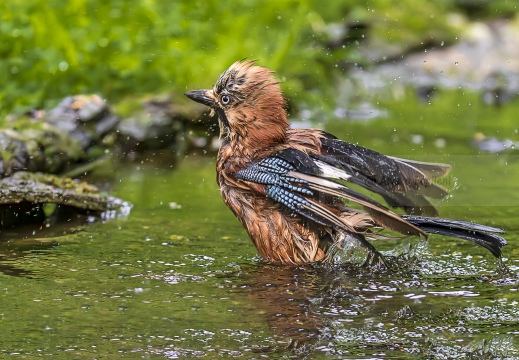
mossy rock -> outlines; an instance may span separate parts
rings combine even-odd
[[[61,178],[53,175],[38,173],[18,172],[11,176],[0,180],[0,210],[2,227],[8,227],[18,225],[23,223],[43,221],[46,215],[42,207],[46,204],[54,204],[72,209],[78,212],[90,212],[98,214],[106,212],[120,211],[123,215],[128,213],[131,205],[120,199],[108,195],[98,190],[96,186],[69,178]]]

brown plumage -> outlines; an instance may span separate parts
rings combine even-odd
[[[336,139],[333,135],[314,129],[290,129],[287,118],[284,99],[278,83],[269,69],[253,65],[255,61],[238,61],[221,75],[212,89],[191,91],[185,94],[191,99],[211,107],[218,115],[222,141],[217,162],[217,179],[224,202],[242,223],[261,256],[275,264],[298,265],[331,259],[337,251],[355,242],[368,249],[373,260],[383,261],[382,257],[366,238],[377,238],[379,229],[389,229],[405,235],[426,236],[429,232],[470,240],[488,249],[498,258],[506,241],[498,235],[502,230],[466,222],[439,218],[428,198],[443,198],[448,194],[444,189],[431,181],[429,177],[445,175],[450,169],[449,165],[417,162],[385,156],[377,152]],[[381,204],[335,180],[346,181],[363,187],[381,195],[391,207],[403,209],[408,215],[399,215]],[[360,205],[363,210],[347,207],[343,199]]]

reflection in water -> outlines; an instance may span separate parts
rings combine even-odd
[[[318,299],[320,279],[316,270],[311,268],[291,268],[268,265],[257,266],[257,270],[246,273],[246,289],[255,306],[262,310],[274,337],[279,341],[294,347],[308,346],[319,341],[322,336],[323,318],[319,317],[311,303]]]
[[[260,309],[271,331],[271,335],[280,347],[278,351],[289,349],[300,356],[322,352],[328,354],[358,356],[368,354],[382,356],[404,354],[423,356],[442,353],[458,356],[468,349],[474,354],[502,354],[512,351],[510,336],[497,336],[491,341],[497,345],[482,344],[479,336],[468,336],[471,332],[484,334],[483,329],[494,324],[470,324],[470,308],[484,300],[484,294],[470,290],[460,290],[467,278],[446,278],[439,277],[434,280],[426,280],[416,271],[391,271],[387,273],[370,273],[367,269],[351,268],[334,269],[319,267],[288,268],[269,265],[259,265],[253,268],[245,269],[239,280],[245,281],[240,287],[240,293],[245,294],[251,299],[253,307]],[[474,283],[485,284],[489,279],[474,277]],[[440,338],[447,342],[442,346],[435,340]],[[512,323],[517,324],[519,320],[518,316],[513,316]],[[457,334],[455,341],[451,334]]]
[[[246,287],[243,287],[253,301],[255,306],[261,309],[277,342],[285,344],[298,353],[307,352],[316,347],[325,351],[326,343],[334,340],[334,328],[342,324],[361,320],[363,312],[370,313],[376,311],[378,300],[389,299],[393,297],[384,293],[397,291],[395,287],[390,285],[384,286],[376,280],[376,275],[366,281],[361,278],[361,274],[353,269],[333,269],[321,267],[309,267],[291,268],[268,265],[261,265],[254,270],[246,271]],[[398,304],[394,303],[394,311],[398,310]],[[386,306],[385,312],[390,311]]]
[[[17,264],[23,264],[23,258],[28,255],[41,251],[46,251],[58,246],[60,241],[65,240],[64,236],[75,234],[82,231],[81,226],[94,222],[94,217],[87,215],[74,212],[67,215],[63,211],[57,213],[43,222],[35,224],[33,223],[13,228],[6,228],[2,229],[0,244],[0,272],[12,276],[17,276],[32,277],[35,272],[25,269]]]

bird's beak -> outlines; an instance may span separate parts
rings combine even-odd
[[[215,106],[215,102],[212,90],[193,90],[185,93],[185,95],[189,98],[194,101],[210,107],[214,107]]]

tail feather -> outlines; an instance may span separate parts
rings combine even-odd
[[[411,160],[407,159],[403,159],[389,156],[391,158],[396,161],[402,162],[406,164],[414,167],[418,169],[424,173],[428,178],[441,177],[449,173],[451,166],[447,164],[435,163],[416,161]]]
[[[401,194],[393,193],[392,198],[382,195],[384,199],[385,199],[389,206],[394,207],[399,207],[403,209],[406,213],[410,215],[430,217],[435,217],[439,216],[438,211],[434,205],[425,197],[421,195],[411,193]]]
[[[403,215],[403,219],[430,234],[438,234],[468,240],[477,244],[487,249],[497,258],[501,258],[501,248],[507,244],[506,240],[495,233],[502,234],[505,232],[501,229],[495,228],[470,222],[433,217],[431,218],[415,216]]]

